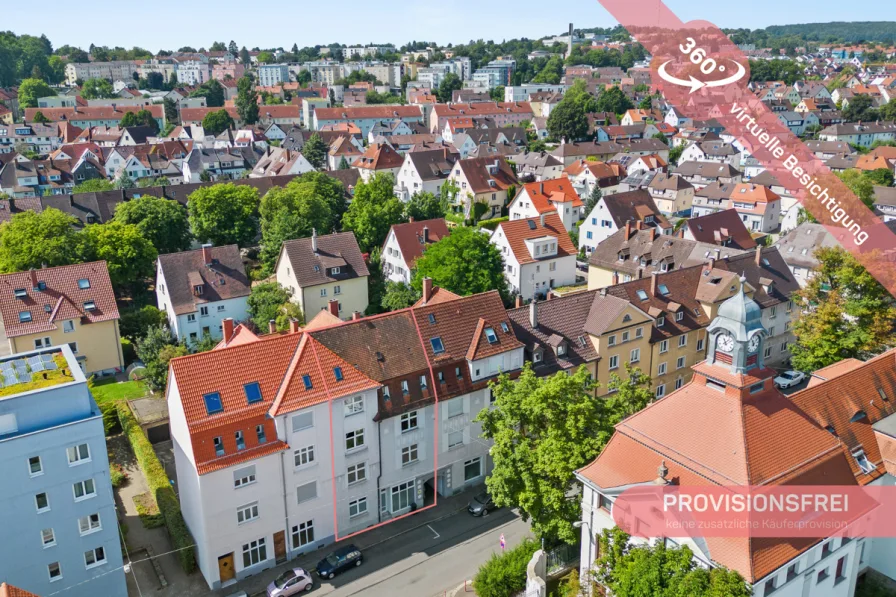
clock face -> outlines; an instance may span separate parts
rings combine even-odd
[[[717,343],[717,348],[723,352],[729,353],[733,350],[734,346],[734,339],[730,335],[722,333],[718,338]]]
[[[748,349],[750,353],[756,352],[759,349],[760,339],[758,335],[754,335],[749,341],[748,345]]]

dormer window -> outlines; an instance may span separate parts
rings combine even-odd
[[[203,294],[203,285],[201,284],[197,284],[199,285],[194,285],[193,288],[194,295],[199,296]]]
[[[540,363],[542,360],[542,353],[541,349],[537,349],[533,351],[533,362],[536,363]]]
[[[665,320],[664,316],[659,316],[656,321],[656,325],[657,327],[661,327],[664,325],[665,321]]]
[[[339,267],[334,267],[332,268],[331,269],[331,275],[337,275],[341,273],[341,268]]]
[[[853,456],[857,464],[863,473],[868,474],[872,472],[875,468],[870,462],[867,457],[863,449],[860,448],[852,453]]]
[[[90,300],[83,303],[84,309],[87,311],[92,311],[96,310],[96,305],[94,301]]]
[[[682,321],[683,319],[684,312],[682,311],[678,311],[676,314],[676,321]]]
[[[557,346],[557,354],[558,356],[562,356],[566,354],[566,347],[565,343],[561,343],[561,344]]]
[[[493,328],[487,327],[484,331],[486,338],[490,344],[494,344],[498,342],[498,338]]]
[[[404,379],[401,383],[401,386],[402,394],[406,396],[409,392],[408,386],[408,382]]]

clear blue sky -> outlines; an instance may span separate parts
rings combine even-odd
[[[92,0],[81,4],[63,0],[49,0],[36,5],[26,1],[4,1],[0,29],[10,29],[19,34],[46,34],[55,46],[70,44],[86,48],[91,44],[129,47],[138,45],[154,52],[161,48],[176,49],[182,46],[207,47],[217,40],[227,43],[232,39],[248,47],[307,46],[337,42],[351,45],[378,42],[401,45],[413,39],[455,44],[478,38],[499,40],[523,37],[536,38],[564,31],[571,20],[578,27],[611,26],[616,23],[596,0],[360,0],[265,2],[257,4],[246,0],[154,0],[123,4],[118,0]],[[723,27],[759,28],[774,24],[838,21],[896,20],[892,0],[861,0],[854,2],[835,0],[667,0],[667,4],[684,20],[704,19]]]

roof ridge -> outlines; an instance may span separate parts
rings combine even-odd
[[[301,359],[306,344],[309,338],[308,334],[303,333],[302,337],[297,345],[291,358],[290,363],[283,375],[274,400],[268,410],[268,414],[273,417],[280,414],[278,411],[285,398],[285,396],[291,385],[298,363]]]

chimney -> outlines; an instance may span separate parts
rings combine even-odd
[[[657,294],[657,275],[655,272],[651,273],[651,295],[656,296]]]
[[[354,311],[352,314],[352,321],[356,321],[361,319],[362,315],[360,311]]]
[[[643,275],[643,270],[642,268],[638,268],[637,273],[638,271],[638,279],[642,279]]]
[[[423,243],[426,244],[429,242],[429,230],[427,226],[424,226],[422,231],[423,235]]]
[[[318,252],[317,238],[316,229],[313,228],[312,231],[311,241],[312,243],[312,249],[315,254]]]
[[[539,185],[539,194],[544,194],[544,185],[542,181]]]
[[[530,325],[532,329],[537,329],[538,325],[538,309],[537,302],[534,297],[529,306],[529,317]]]
[[[632,232],[631,225],[631,221],[626,221],[625,226],[625,240],[629,240],[631,238]]]
[[[268,321],[269,326],[268,324],[269,333],[274,334],[272,333],[276,333],[277,329],[276,328],[276,320],[272,319]]]
[[[679,229],[677,235],[680,238],[684,238],[684,229],[683,227]]]
[[[229,341],[233,334],[234,330],[234,322],[233,318],[226,318],[222,320],[223,332],[225,342]]]
[[[553,292],[554,291],[550,290],[546,293],[546,300],[551,300],[553,296]]]
[[[328,303],[328,309],[331,314],[336,317],[339,317],[339,301],[335,299],[331,299]]]
[[[761,262],[761,245],[757,245],[755,253],[755,263],[758,267],[759,266]]]
[[[515,308],[521,308],[523,305],[523,300],[521,296],[517,295],[515,299]]]
[[[412,216],[410,216],[408,220],[410,224],[414,222],[414,217]]]
[[[30,272],[31,285],[33,289],[37,289],[38,285],[38,281],[36,271],[33,269],[31,269]]]
[[[617,285],[619,282],[619,276],[618,272],[613,272],[612,277],[612,283],[613,285]]]
[[[650,239],[651,241],[655,240],[656,236],[656,231],[657,233],[656,227],[652,227],[648,230],[650,230]]]
[[[714,257],[710,257],[709,260],[708,266],[711,271],[714,268],[715,262],[716,261]]]
[[[540,224],[543,228],[545,225],[545,223],[546,213],[542,213],[539,217]]]
[[[212,244],[202,244],[202,253],[203,263],[206,265],[210,265],[212,262],[211,250]]]
[[[422,290],[422,296],[423,304],[426,305],[432,296],[433,290],[433,283],[432,278],[424,277],[423,281]]]
[[[299,333],[301,329],[299,325],[299,321],[295,318],[291,318],[290,321],[290,326],[289,330],[291,334]]]

